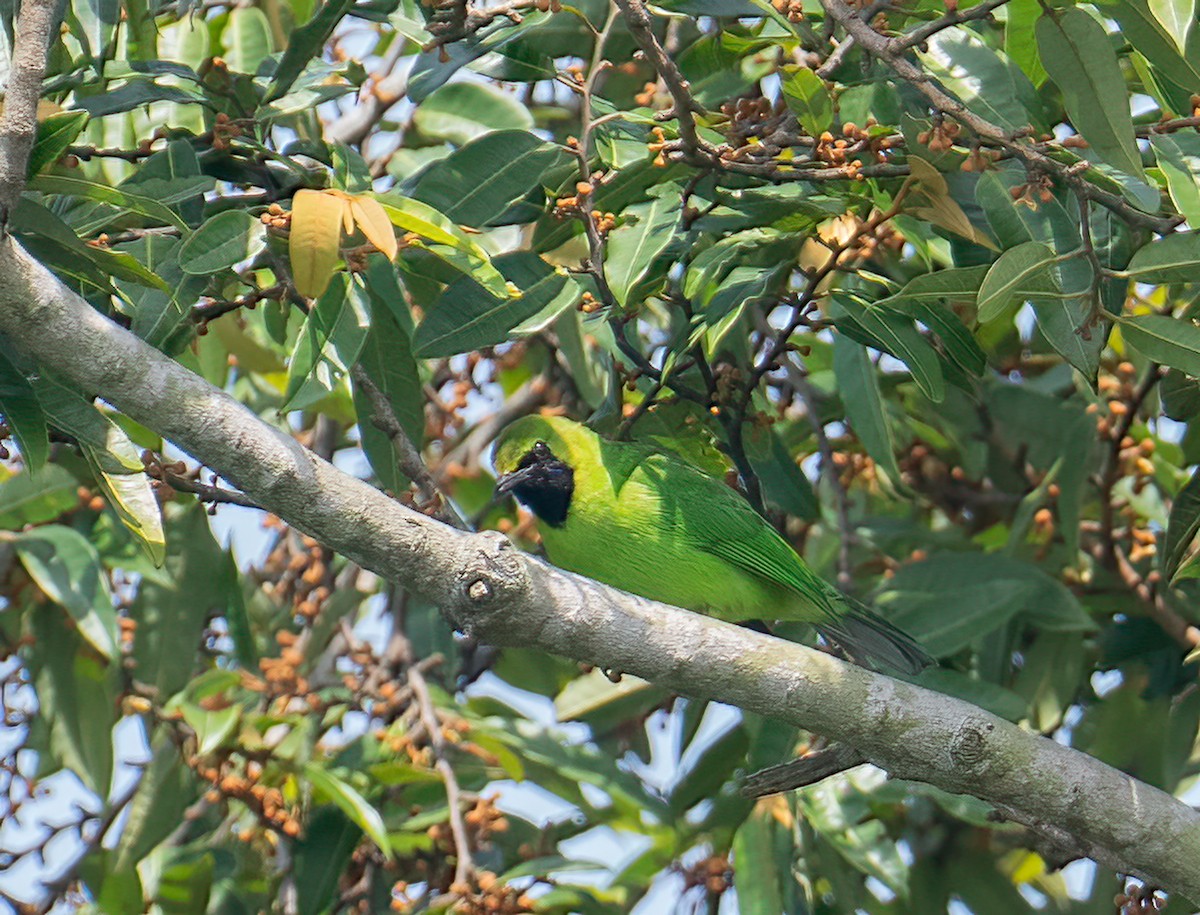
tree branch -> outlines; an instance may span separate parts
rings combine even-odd
[[[435,479],[425,464],[417,447],[399,421],[385,394],[361,366],[355,366],[352,372],[353,381],[365,394],[371,405],[370,421],[386,434],[392,445],[400,471],[415,484],[425,505],[433,507],[438,518],[448,524],[461,530],[468,530],[469,526],[439,488]]]
[[[897,75],[908,82],[938,110],[954,117],[978,136],[994,143],[1024,163],[1027,168],[1056,178],[1070,185],[1081,195],[1112,211],[1127,223],[1147,227],[1158,233],[1172,231],[1182,218],[1163,218],[1138,210],[1118,195],[1109,193],[1078,177],[1072,170],[1073,166],[1059,162],[977,114],[940,87],[931,76],[905,56],[907,45],[903,40],[889,38],[877,31],[842,0],[819,0],[828,16],[842,26],[867,53],[889,66]]]
[[[689,85],[654,33],[650,17],[642,0],[615,0],[631,33],[661,78],[673,100],[673,111],[668,114],[675,116],[679,126],[679,133],[687,160],[697,165],[711,165],[717,157],[715,151],[698,135],[694,114],[704,112],[692,96]]]
[[[8,218],[26,184],[29,158],[37,132],[37,109],[57,4],[52,0],[24,0],[16,25],[9,77],[4,95],[3,113],[0,117],[0,232],[7,226]]]
[[[982,798],[1036,829],[1040,823],[1074,839],[1104,866],[1200,900],[1200,813],[1165,793],[1071,748],[1032,734],[969,703],[857,667],[811,649],[611,589],[523,555],[498,533],[465,534],[403,507],[376,489],[335,469],[221,391],[101,315],[63,285],[10,237],[0,242],[0,331],[31,357],[81,389],[99,393],[116,408],[167,438],[276,515],[362,565],[439,604],[456,626],[491,644],[530,647],[638,676],[690,696],[729,703],[812,730],[859,750],[865,759],[895,775]]]

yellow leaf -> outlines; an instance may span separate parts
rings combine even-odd
[[[308,297],[318,297],[325,289],[332,276],[338,260],[343,223],[348,217],[348,202],[339,195],[308,189],[297,191],[293,199],[289,251],[293,277],[297,291]]]
[[[391,260],[395,258],[398,248],[394,230],[388,215],[380,203],[371,197],[359,196],[350,199],[350,210],[357,226],[371,243]]]
[[[913,196],[915,202],[923,200],[926,205],[906,205],[905,210],[915,216],[919,217],[993,251],[999,250],[993,241],[973,225],[959,204],[950,196],[945,178],[929,162],[914,156],[909,156],[910,172],[919,185]]]

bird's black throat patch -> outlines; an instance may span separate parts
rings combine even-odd
[[[515,479],[509,490],[542,521],[554,527],[561,527],[566,521],[574,491],[574,472],[570,465],[556,457],[544,442],[539,442],[519,461],[517,469],[511,476]]]

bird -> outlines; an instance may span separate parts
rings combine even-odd
[[[856,663],[877,669],[881,666],[905,674],[916,674],[934,661],[918,643],[861,602],[844,593],[814,573],[777,530],[735,490],[677,456],[644,443],[608,441],[588,427],[563,416],[532,414],[513,421],[498,435],[493,454],[497,495],[511,494],[537,517],[544,551],[552,564],[631,593],[732,622],[802,621],[812,624],[823,638]]]

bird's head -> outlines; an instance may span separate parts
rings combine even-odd
[[[558,417],[527,416],[508,426],[497,440],[493,463],[498,474],[497,494],[511,493],[541,520],[557,528],[565,523],[574,491],[574,470],[570,463],[571,451],[567,439],[574,430],[583,428],[572,422]]]

